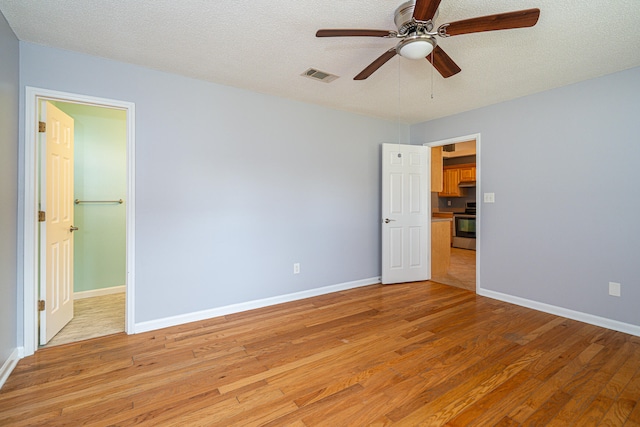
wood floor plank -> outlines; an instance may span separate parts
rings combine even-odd
[[[554,418],[559,411],[570,399],[571,395],[561,390],[558,390],[554,393],[521,424],[523,426],[544,426],[549,424],[550,420]],[[581,425],[588,425],[586,424],[578,424]]]
[[[576,374],[583,370],[587,363],[603,349],[603,346],[598,344],[590,344],[585,350],[578,354],[576,358],[571,360],[568,364],[551,378],[545,382],[545,386],[538,389],[521,405],[513,409],[509,415],[510,418],[517,422],[522,423],[539,408],[565,384],[569,381],[573,379]]]
[[[602,426],[609,427],[622,426],[626,421],[633,410],[636,404],[637,403],[630,400],[625,399],[621,399],[613,402],[609,410],[602,419],[599,424]]]
[[[443,425],[495,389],[516,375],[540,355],[538,350],[524,356],[510,365],[494,365],[499,370],[495,372],[491,369],[487,370],[486,373],[493,373],[483,381],[473,386],[476,381],[469,381],[450,391],[430,402],[408,416],[402,419],[402,423],[419,423],[423,422],[428,425]],[[479,374],[475,379],[482,378]]]
[[[305,418],[305,423],[310,426],[327,427],[332,427],[344,425],[359,426],[383,426],[392,424],[386,417],[379,415],[379,412],[384,412],[384,408],[390,404],[390,401],[386,395],[379,394],[374,396],[365,398],[366,400],[359,399],[357,395],[345,403],[339,410],[334,410],[323,413],[315,419]],[[378,411],[372,411],[371,408],[376,408]]]
[[[357,384],[337,393],[290,412],[287,414],[276,418],[264,424],[265,427],[276,426],[284,426],[297,421],[301,421],[306,425],[315,425],[309,420],[321,420],[324,414],[335,410],[347,400],[349,396],[359,392],[364,389],[361,385]]]
[[[521,425],[509,417],[505,416],[493,427],[518,427]]]
[[[607,397],[600,395],[593,399],[579,418],[575,421],[576,425],[600,425],[600,422],[604,416],[613,405],[614,401]]]
[[[637,401],[634,407],[629,415],[625,424],[625,425],[630,424],[635,424],[640,425],[640,405]]]
[[[611,406],[612,400],[600,395],[601,392],[611,375],[605,369],[607,360],[611,361],[616,359],[611,358],[611,348],[601,352],[589,362],[585,369],[576,374],[573,379],[561,388],[572,395],[572,398],[560,412],[554,421],[557,426],[563,421],[568,422],[576,418],[576,413],[584,414],[594,410],[591,406],[596,400],[600,399],[600,406],[605,404],[608,400],[608,406],[604,408],[603,413]],[[595,417],[593,412],[589,420]]]
[[[554,348],[549,351],[535,363],[528,367],[528,370],[535,374],[538,379],[542,381],[546,381],[555,375],[565,366],[568,360],[572,360],[589,346],[590,342],[582,336],[578,334],[573,333]]]
[[[504,383],[468,407],[448,422],[446,425],[452,427],[457,426],[461,427],[473,424],[480,425],[495,425],[503,418],[508,408],[513,406],[519,403],[542,383],[534,377],[525,369],[516,374],[511,380]]]
[[[604,386],[603,394],[614,399],[619,396],[633,378],[635,372],[637,372],[640,368],[640,360],[636,360],[635,358],[629,357],[624,362],[624,363],[612,377],[608,383]],[[640,353],[640,348],[636,346],[631,346],[631,352],[630,356],[633,356],[633,353]]]
[[[421,376],[424,380],[411,388],[412,392],[411,398],[404,399],[405,403],[399,405],[386,415],[392,421],[401,421],[406,424],[412,422],[421,415],[420,411],[427,405],[431,404],[430,412],[438,410],[432,402],[441,399],[436,403],[443,407],[448,401],[449,397],[456,398],[457,395],[462,394],[476,386],[504,369],[504,365],[500,365],[487,360],[481,360],[472,364],[457,374],[450,377],[434,376]],[[387,394],[399,391],[391,389]]]
[[[550,426],[595,425],[640,427],[640,338],[482,297],[468,291],[430,282],[386,286],[374,285],[130,336],[120,334],[44,349],[20,361],[0,392],[0,425],[181,426],[250,426],[423,425],[541,425]]]

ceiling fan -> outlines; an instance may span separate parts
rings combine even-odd
[[[316,37],[343,37],[356,36],[394,38],[401,39],[397,45],[384,53],[353,78],[356,80],[364,80],[397,54],[409,59],[419,59],[426,58],[445,79],[462,71],[458,65],[438,46],[436,36],[444,38],[463,34],[528,27],[533,27],[537,22],[541,11],[537,8],[491,15],[463,20],[443,24],[435,29],[434,23],[441,0],[411,0],[399,5],[394,14],[394,21],[398,31],[362,29],[322,29],[317,31]]]

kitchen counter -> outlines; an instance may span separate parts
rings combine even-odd
[[[433,222],[451,222],[452,220],[452,218],[437,218],[435,217],[430,220]]]
[[[445,210],[447,211],[441,210],[435,210],[431,213],[434,214],[447,214],[452,215],[458,213],[464,213],[466,209],[462,208],[451,208],[451,210]]]

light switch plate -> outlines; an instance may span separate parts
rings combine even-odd
[[[484,193],[484,203],[495,203],[495,193]]]

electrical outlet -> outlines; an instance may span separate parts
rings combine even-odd
[[[621,296],[621,284],[619,283],[613,282],[609,282],[609,295],[619,297]]]
[[[451,206],[451,202],[449,199],[447,202],[447,206],[450,207]]]
[[[293,266],[293,274],[299,274],[300,272],[300,263],[294,263]]]

